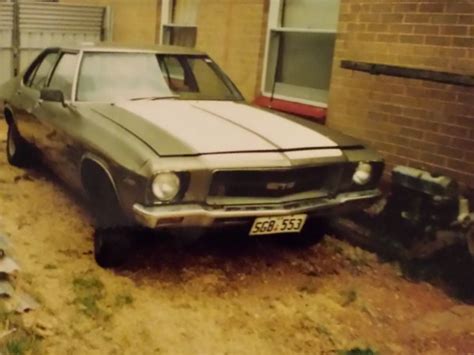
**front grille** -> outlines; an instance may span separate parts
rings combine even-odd
[[[217,197],[256,197],[279,198],[300,193],[315,191],[328,191],[332,189],[337,182],[340,170],[340,166],[336,164],[323,166],[283,169],[261,170],[225,171],[217,171],[213,174],[213,178],[209,195]]]

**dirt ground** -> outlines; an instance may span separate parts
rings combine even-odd
[[[11,343],[7,351],[13,353],[30,352],[44,354],[328,354],[353,349],[370,349],[382,354],[474,354],[474,307],[452,298],[442,289],[425,282],[414,282],[403,277],[400,267],[395,263],[383,262],[374,255],[329,236],[320,244],[305,250],[292,249],[267,240],[239,237],[230,232],[216,233],[195,245],[179,249],[168,236],[153,235],[143,240],[128,264],[118,270],[105,270],[98,267],[93,260],[91,219],[81,203],[45,172],[21,170],[8,165],[4,156],[5,142],[2,138],[0,149],[0,231],[12,241],[16,258],[23,267],[14,284],[36,297],[42,308],[22,316],[25,328],[34,335],[34,343],[15,352]],[[5,136],[5,122],[0,122],[0,138]],[[0,339],[3,344],[13,335],[3,334]]]

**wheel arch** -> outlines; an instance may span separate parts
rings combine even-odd
[[[4,110],[4,116],[6,121],[8,125],[12,124],[14,122],[13,113],[12,109],[7,105],[5,105]]]
[[[80,169],[81,183],[84,190],[88,193],[92,192],[97,177],[105,177],[111,185],[115,193],[117,199],[120,205],[120,197],[115,181],[108,165],[105,160],[95,155],[90,153],[85,153],[81,159]]]

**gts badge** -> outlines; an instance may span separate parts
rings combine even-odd
[[[276,182],[271,182],[266,185],[267,190],[278,191],[282,191],[289,190],[295,187],[296,183],[297,182],[282,182],[284,183]]]

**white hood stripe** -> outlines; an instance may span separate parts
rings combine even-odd
[[[289,150],[306,149],[337,148],[337,144],[325,136],[311,129],[280,116],[242,104],[226,101],[199,101],[171,100],[167,99],[152,101],[129,101],[116,103],[116,106],[135,114],[152,123],[193,150],[197,154],[232,152]]]

